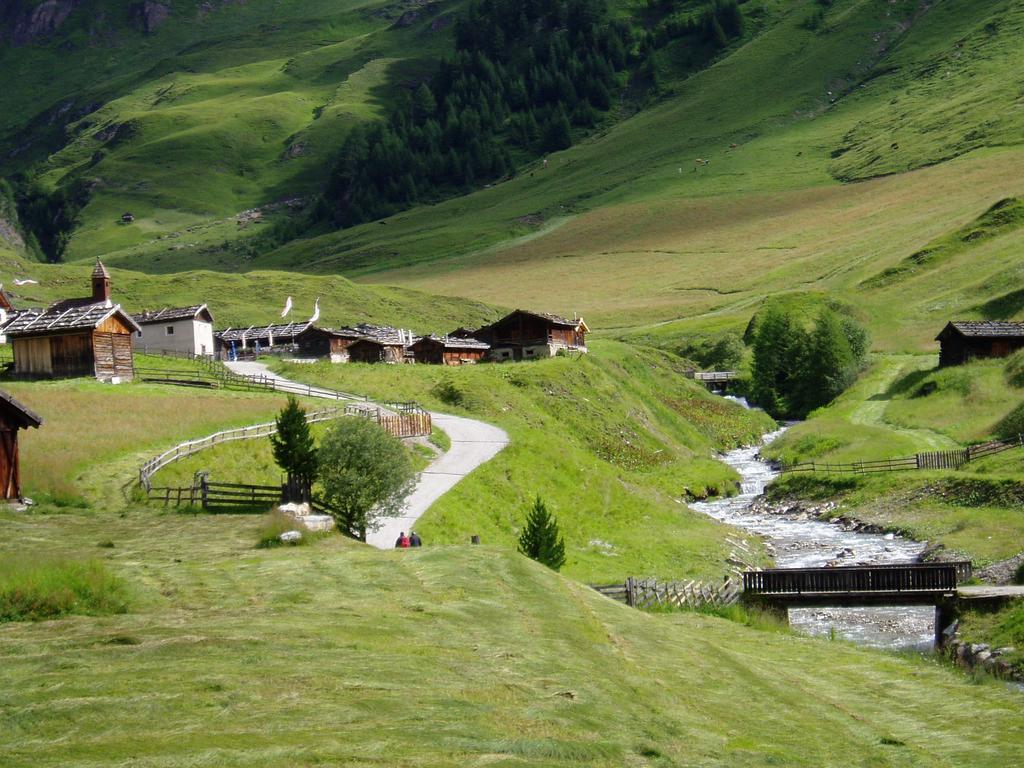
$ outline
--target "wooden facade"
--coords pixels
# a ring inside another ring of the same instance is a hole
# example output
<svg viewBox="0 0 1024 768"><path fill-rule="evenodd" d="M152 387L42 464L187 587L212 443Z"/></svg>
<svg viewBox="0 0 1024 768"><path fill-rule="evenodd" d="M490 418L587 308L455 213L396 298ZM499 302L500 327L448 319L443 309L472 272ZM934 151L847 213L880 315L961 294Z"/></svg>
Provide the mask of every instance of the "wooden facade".
<svg viewBox="0 0 1024 768"><path fill-rule="evenodd" d="M18 433L21 429L37 428L43 423L40 417L6 393L0 391L0 494L0 498L8 500L21 498L20 473L20 463Z"/></svg>
<svg viewBox="0 0 1024 768"><path fill-rule="evenodd" d="M333 362L347 362L349 358L349 347L363 337L355 330L319 328L311 326L296 337L296 343L298 347L298 354L303 357L328 358Z"/></svg>
<svg viewBox="0 0 1024 768"><path fill-rule="evenodd" d="M385 363L396 364L405 362L405 346L398 342L366 338L362 338L355 341L347 347L348 357L351 362L371 363Z"/></svg>
<svg viewBox="0 0 1024 768"><path fill-rule="evenodd" d="M132 317L110 301L110 278L102 264L98 261L92 275L92 296L58 301L45 310L27 310L19 313L4 327L14 353L14 374L30 378L54 378L92 376L102 380L132 380L134 373L131 335L142 330Z"/></svg>
<svg viewBox="0 0 1024 768"><path fill-rule="evenodd" d="M516 310L505 317L475 332L475 338L491 346L491 358L497 360L520 360L554 356L560 351L573 351L585 353L587 349L585 336L589 329L582 319L569 320L552 314Z"/></svg>
<svg viewBox="0 0 1024 768"><path fill-rule="evenodd" d="M483 361L489 350L489 344L470 339L423 337L414 343L411 348L416 363L455 366L474 364Z"/></svg>
<svg viewBox="0 0 1024 768"><path fill-rule="evenodd" d="M990 321L957 321L948 323L936 339L940 344L940 367L960 365L975 359L998 358L1008 357L1017 351L1024 348L1024 322Z"/></svg>

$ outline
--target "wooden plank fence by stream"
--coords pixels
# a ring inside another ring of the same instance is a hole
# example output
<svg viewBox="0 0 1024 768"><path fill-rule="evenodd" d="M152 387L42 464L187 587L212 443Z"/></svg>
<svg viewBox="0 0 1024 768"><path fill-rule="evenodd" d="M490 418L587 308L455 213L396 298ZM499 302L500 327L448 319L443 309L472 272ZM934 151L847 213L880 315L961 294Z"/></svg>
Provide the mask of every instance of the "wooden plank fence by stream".
<svg viewBox="0 0 1024 768"><path fill-rule="evenodd" d="M781 473L865 474L881 472L928 470L956 470L973 461L988 456L994 455L1010 449L1024 447L1024 434L1007 440L998 440L954 450L926 452L907 457L845 463L807 462L781 467Z"/></svg>
<svg viewBox="0 0 1024 768"><path fill-rule="evenodd" d="M640 579L629 577L624 583L592 586L595 590L609 597L632 607L648 609L658 607L693 609L709 606L722 607L738 603L742 592L740 582L728 579L719 584L691 580L666 582L653 579Z"/></svg>

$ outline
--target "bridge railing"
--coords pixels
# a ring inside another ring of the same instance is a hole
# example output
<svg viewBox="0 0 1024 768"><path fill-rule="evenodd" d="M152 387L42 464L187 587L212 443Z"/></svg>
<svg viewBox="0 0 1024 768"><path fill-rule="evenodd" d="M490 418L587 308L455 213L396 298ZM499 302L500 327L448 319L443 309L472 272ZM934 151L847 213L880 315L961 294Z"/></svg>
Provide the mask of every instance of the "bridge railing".
<svg viewBox="0 0 1024 768"><path fill-rule="evenodd" d="M745 593L770 596L774 595L835 594L855 593L944 592L956 590L959 574L964 572L964 563L908 564L795 569L773 569L743 573L743 587Z"/></svg>

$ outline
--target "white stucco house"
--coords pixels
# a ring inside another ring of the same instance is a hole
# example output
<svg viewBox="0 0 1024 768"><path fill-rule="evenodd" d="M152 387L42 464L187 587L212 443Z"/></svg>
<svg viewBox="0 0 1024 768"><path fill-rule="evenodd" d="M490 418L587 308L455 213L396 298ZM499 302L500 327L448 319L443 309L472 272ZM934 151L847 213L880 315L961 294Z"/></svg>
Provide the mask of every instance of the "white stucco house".
<svg viewBox="0 0 1024 768"><path fill-rule="evenodd" d="M132 316L142 329L133 335L134 348L140 352L160 352L183 353L201 356L214 356L213 318L206 304L182 308L167 308L160 310L143 312Z"/></svg>

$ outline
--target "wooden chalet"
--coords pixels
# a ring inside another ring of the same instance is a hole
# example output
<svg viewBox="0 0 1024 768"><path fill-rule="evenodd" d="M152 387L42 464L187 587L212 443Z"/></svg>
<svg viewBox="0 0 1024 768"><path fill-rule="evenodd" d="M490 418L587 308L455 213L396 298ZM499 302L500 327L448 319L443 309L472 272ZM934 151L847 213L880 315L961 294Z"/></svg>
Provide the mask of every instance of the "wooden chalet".
<svg viewBox="0 0 1024 768"><path fill-rule="evenodd" d="M362 337L348 346L348 354L350 362L399 364L414 361L411 349L417 338L409 331L386 327L360 325L355 328Z"/></svg>
<svg viewBox="0 0 1024 768"><path fill-rule="evenodd" d="M490 358L497 361L531 359L554 356L561 351L587 353L585 336L589 329L582 318L571 320L552 314L517 310L490 325L480 328L475 334L475 338L490 345Z"/></svg>
<svg viewBox="0 0 1024 768"><path fill-rule="evenodd" d="M294 347L300 334L312 326L310 322L303 322L262 326L250 326L246 328L230 328L213 333L218 353L221 357L227 357L231 351L240 352L251 350L266 350L284 347Z"/></svg>
<svg viewBox="0 0 1024 768"><path fill-rule="evenodd" d="M353 343L365 337L360 332L353 328L333 329L310 326L296 337L297 352L301 357L328 358L333 363L342 363L350 361L348 349Z"/></svg>
<svg viewBox="0 0 1024 768"><path fill-rule="evenodd" d="M936 338L940 345L940 367L944 367L963 364L973 359L1006 357L1024 348L1024 322L998 321L955 321L947 324Z"/></svg>
<svg viewBox="0 0 1024 768"><path fill-rule="evenodd" d="M20 466L18 434L20 430L40 427L43 422L42 418L7 393L0 391L0 485L0 498L8 500L21 498L20 477Z"/></svg>
<svg viewBox="0 0 1024 768"><path fill-rule="evenodd" d="M480 363L486 356L490 348L488 344L472 338L440 337L434 335L421 338L410 346L416 363L455 366Z"/></svg>
<svg viewBox="0 0 1024 768"><path fill-rule="evenodd" d="M198 356L212 356L215 350L212 315L206 304L187 307L163 309L138 313L132 316L141 329L134 338L136 348L148 351L180 353Z"/></svg>
<svg viewBox="0 0 1024 768"><path fill-rule="evenodd" d="M5 326L4 331L13 347L15 375L36 378L91 376L107 381L132 380L134 373L131 335L142 330L130 315L110 300L110 276L98 260L92 275L93 292L90 297L62 300L43 310L27 310L19 313Z"/></svg>

